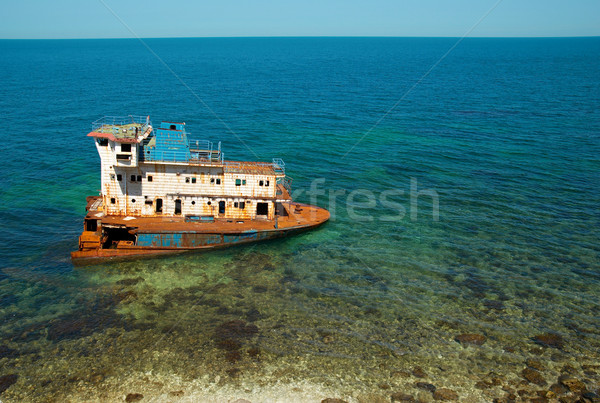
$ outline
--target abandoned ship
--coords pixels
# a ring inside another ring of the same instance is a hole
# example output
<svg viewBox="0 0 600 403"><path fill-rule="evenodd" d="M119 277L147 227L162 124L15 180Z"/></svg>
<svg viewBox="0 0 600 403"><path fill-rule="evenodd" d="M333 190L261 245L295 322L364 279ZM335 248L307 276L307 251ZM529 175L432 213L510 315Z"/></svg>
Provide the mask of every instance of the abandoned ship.
<svg viewBox="0 0 600 403"><path fill-rule="evenodd" d="M216 248L280 237L315 227L327 221L330 215L327 210L319 207L293 202L291 198L291 179L286 176L284 161L274 158L272 162L252 162L226 161L220 145L204 140L191 140L184 123L164 122L154 129L149 117L128 116L124 117L103 117L92 124L92 130L87 136L94 138L101 162L101 195L88 197L83 231L79 239L79 249L70 254L74 263L83 264L103 259L134 257Z"/></svg>

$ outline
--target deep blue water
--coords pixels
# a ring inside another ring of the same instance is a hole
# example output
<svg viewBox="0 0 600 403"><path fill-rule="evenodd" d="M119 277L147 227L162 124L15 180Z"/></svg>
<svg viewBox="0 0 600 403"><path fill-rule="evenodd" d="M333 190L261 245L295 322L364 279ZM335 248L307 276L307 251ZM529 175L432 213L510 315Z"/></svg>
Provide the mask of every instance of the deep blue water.
<svg viewBox="0 0 600 403"><path fill-rule="evenodd" d="M535 358L545 362L542 374L550 385L568 363L592 391L599 387L598 371L583 367L600 361L600 38L538 39L465 39L440 62L440 58L458 41L454 38L225 38L195 39L0 41L1 174L0 179L0 346L16 353L0 354L0 375L17 374L17 381L0 394L2 401L36 400L41 398L112 399L150 371L163 384L193 394L209 385L207 396L238 394L261 400L275 382L318 385L350 400L368 401L401 389L426 401L433 395L394 372L425 368L431 383L453 389L464 399L475 401L505 396L501 387L517 390L525 360ZM332 221L319 230L286 240L218 252L77 269L70 264L69 251L76 249L87 196L99 192L99 159L88 134L92 122L103 115L150 115L155 123L164 120L184 121L194 136L223 142L226 160L284 159L299 201L314 202L333 211ZM259 334L244 336L242 346L228 351L215 338L222 324L233 319L256 324ZM488 338L482 347L463 347L453 339L459 333L479 333ZM560 348L541 346L531 340L540 333L560 336ZM475 387L491 370L501 375L502 385ZM170 391L166 386L145 393L156 398ZM320 177L318 196L308 192ZM433 211L439 202L439 220Z"/></svg>

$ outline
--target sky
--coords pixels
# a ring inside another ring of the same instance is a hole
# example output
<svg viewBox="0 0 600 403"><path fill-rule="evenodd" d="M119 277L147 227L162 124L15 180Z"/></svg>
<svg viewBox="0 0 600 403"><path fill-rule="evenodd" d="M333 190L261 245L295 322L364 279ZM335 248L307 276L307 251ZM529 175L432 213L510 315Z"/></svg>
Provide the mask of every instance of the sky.
<svg viewBox="0 0 600 403"><path fill-rule="evenodd" d="M473 37L515 37L600 36L600 0L339 0L144 0L0 0L0 39L33 39L165 37L332 36L398 36L461 37L467 34Z"/></svg>

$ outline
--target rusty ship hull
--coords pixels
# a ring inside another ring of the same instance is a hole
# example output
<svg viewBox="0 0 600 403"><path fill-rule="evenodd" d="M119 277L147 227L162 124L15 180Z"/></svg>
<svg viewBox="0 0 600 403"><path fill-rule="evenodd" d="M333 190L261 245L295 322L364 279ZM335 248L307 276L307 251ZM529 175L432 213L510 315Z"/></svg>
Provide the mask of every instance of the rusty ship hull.
<svg viewBox="0 0 600 403"><path fill-rule="evenodd" d="M92 130L87 136L93 139L101 161L101 195L88 197L83 232L79 238L79 248L70 255L74 263L84 263L107 259L142 257L219 248L282 237L319 226L329 219L329 212L322 208L294 202L291 197L291 178L286 175L284 161L277 157L270 162L225 160L220 143L215 144L207 140L191 139L184 122L161 122L160 127L154 128L149 117L128 115L124 117L105 116L92 123Z"/></svg>
<svg viewBox="0 0 600 403"><path fill-rule="evenodd" d="M315 228L328 221L330 214L325 208L292 202L285 206L287 213L273 222L266 220L244 220L216 219L210 222L202 222L194 218L190 222L189 217L143 217L137 218L118 216L104 216L101 210L90 210L86 216L86 221L101 219L101 227L92 232L84 230L79 239L79 250L71 252L72 262L77 265L88 265L106 261L135 259L217 249L285 237ZM88 206L93 205L100 197L88 197Z"/></svg>

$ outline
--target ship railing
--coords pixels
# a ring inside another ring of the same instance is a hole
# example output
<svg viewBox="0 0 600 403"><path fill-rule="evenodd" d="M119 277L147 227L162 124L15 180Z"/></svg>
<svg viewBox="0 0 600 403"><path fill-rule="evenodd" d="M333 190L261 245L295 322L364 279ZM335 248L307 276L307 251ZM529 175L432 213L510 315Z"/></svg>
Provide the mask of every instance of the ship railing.
<svg viewBox="0 0 600 403"><path fill-rule="evenodd" d="M92 123L92 131L98 130L106 126L112 126L114 130L120 126L131 124L141 124L144 131L147 127L147 126L151 124L149 116L141 116L130 115L126 116L105 116L97 120Z"/></svg>
<svg viewBox="0 0 600 403"><path fill-rule="evenodd" d="M185 151L175 150L150 150L149 152L147 151L144 155L143 160L149 162L187 162L190 160L190 156L189 152Z"/></svg>
<svg viewBox="0 0 600 403"><path fill-rule="evenodd" d="M284 161L280 158L273 158L272 163L273 168L277 174L285 174L285 165Z"/></svg>
<svg viewBox="0 0 600 403"><path fill-rule="evenodd" d="M161 139L156 146L151 148L144 145L142 153L142 160L149 162L191 162L214 163L223 164L224 153L221 150L221 142L218 143L215 149L212 142L204 140L192 140L188 141L187 145L178 149L173 149L169 150L169 148L177 148L181 144L177 141Z"/></svg>
<svg viewBox="0 0 600 403"><path fill-rule="evenodd" d="M221 150L221 142L217 142L217 147L215 148L213 143L207 140L190 140L189 143L190 154L191 160L205 161L214 162L223 162L223 156Z"/></svg>

